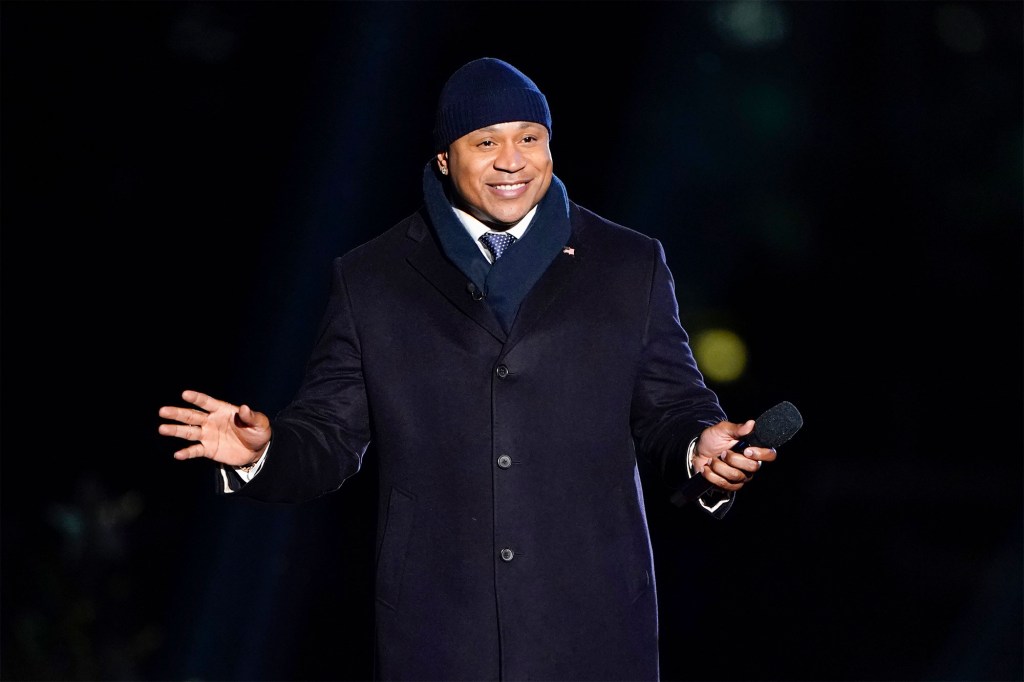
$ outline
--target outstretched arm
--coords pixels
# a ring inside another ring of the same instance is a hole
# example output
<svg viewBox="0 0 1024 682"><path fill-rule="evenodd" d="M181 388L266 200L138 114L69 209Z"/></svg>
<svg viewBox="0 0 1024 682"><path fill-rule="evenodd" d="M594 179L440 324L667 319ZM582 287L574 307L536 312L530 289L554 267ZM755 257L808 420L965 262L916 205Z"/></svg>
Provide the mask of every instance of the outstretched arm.
<svg viewBox="0 0 1024 682"><path fill-rule="evenodd" d="M159 417L178 423L163 423L158 428L160 435L184 439L192 443L174 453L174 458L180 460L202 457L231 466L240 467L248 466L258 460L271 440L272 430L268 416L245 405L237 406L193 390L187 390L182 393L182 399L199 409L174 406L162 406L159 411Z"/></svg>

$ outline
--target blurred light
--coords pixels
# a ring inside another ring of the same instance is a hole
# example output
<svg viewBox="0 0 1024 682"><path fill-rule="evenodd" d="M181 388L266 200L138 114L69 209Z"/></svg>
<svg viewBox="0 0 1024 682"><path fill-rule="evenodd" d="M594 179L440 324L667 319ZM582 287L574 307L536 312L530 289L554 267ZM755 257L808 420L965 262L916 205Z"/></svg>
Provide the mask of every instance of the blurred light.
<svg viewBox="0 0 1024 682"><path fill-rule="evenodd" d="M980 51L985 45L987 36L984 25L980 17L974 9L963 5L942 5L935 10L934 17L935 26L938 37L946 46L955 51L963 53L971 53Z"/></svg>
<svg viewBox="0 0 1024 682"><path fill-rule="evenodd" d="M711 17L712 23L722 37L731 43L746 47L769 47L781 42L788 33L788 21L779 4L760 0L745 0L737 2L714 3Z"/></svg>
<svg viewBox="0 0 1024 682"><path fill-rule="evenodd" d="M695 334L692 344L695 357L700 368L705 377L716 382L725 383L737 380L744 372L747 361L747 353L746 346L740 337L733 332L725 329L709 329Z"/></svg>

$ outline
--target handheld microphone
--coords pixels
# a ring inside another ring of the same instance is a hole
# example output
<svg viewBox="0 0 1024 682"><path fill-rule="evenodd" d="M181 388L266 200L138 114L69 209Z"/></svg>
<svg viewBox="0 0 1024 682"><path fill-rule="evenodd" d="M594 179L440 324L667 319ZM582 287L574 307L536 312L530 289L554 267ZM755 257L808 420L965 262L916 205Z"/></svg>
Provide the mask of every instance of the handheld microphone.
<svg viewBox="0 0 1024 682"><path fill-rule="evenodd" d="M747 446L771 448L777 448L789 440L803 425L802 415L793 404L787 401L783 401L763 412L756 420L753 431L729 449L741 453ZM695 474L685 485L672 496L671 501L677 506L681 506L698 498L712 488L713 484L700 474Z"/></svg>

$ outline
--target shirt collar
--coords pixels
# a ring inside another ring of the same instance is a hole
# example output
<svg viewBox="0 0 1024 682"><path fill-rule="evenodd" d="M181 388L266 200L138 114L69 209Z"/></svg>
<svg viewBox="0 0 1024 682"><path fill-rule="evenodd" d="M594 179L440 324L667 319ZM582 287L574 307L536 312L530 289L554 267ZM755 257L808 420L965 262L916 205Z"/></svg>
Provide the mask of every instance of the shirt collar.
<svg viewBox="0 0 1024 682"><path fill-rule="evenodd" d="M483 234L494 231L487 226L466 212L458 208L453 207L454 212L461 223L473 240L479 244L479 239ZM537 211L537 206L534 206L518 223L503 232L514 236L518 239L521 239L529 227L533 218Z"/></svg>

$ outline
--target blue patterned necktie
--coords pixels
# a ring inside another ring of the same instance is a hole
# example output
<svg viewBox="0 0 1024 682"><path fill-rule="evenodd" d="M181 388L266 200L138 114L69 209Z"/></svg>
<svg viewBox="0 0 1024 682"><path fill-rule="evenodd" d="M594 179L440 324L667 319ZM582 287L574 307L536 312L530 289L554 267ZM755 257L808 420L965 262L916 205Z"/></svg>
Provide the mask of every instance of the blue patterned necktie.
<svg viewBox="0 0 1024 682"><path fill-rule="evenodd" d="M495 233L491 232L484 234L479 238L491 252L494 257L494 261L497 261L503 254L509 246L516 241L516 237L510 234L504 233Z"/></svg>

